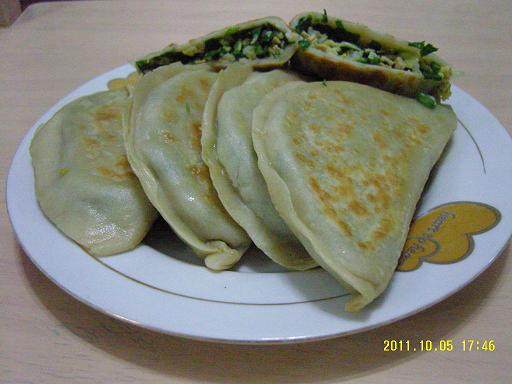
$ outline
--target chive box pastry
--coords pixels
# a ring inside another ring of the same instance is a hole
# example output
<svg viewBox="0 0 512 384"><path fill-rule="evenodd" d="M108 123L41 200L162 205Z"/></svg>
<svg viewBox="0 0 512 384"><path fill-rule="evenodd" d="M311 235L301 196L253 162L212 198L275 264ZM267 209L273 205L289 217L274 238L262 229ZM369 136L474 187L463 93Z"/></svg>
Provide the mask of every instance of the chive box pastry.
<svg viewBox="0 0 512 384"><path fill-rule="evenodd" d="M210 89L218 75L207 65L184 66L178 62L158 69L147 74L136 84L132 96L133 100L130 114L123 121L125 132L125 144L129 162L140 181L149 199L178 236L201 258L210 269L219 270L228 269L236 263L251 243L244 230L236 224L222 206L211 182L208 169L201 158L201 124L203 111Z"/></svg>
<svg viewBox="0 0 512 384"><path fill-rule="evenodd" d="M96 256L107 256L131 250L140 243L157 217L157 213L147 198L137 178L133 173L127 161L122 132L122 117L129 105L129 99L127 91L123 89L96 93L79 98L65 105L47 122L39 127L31 143L30 150L34 172L36 197L42 210L48 219L61 231L76 242L89 253Z"/></svg>
<svg viewBox="0 0 512 384"><path fill-rule="evenodd" d="M139 72L145 73L161 66L177 62L185 64L192 64L209 63L216 69L223 69L229 64L237 61L250 64L256 69L268 69L282 66L286 64L297 50L297 43L298 37L283 20L277 17L267 17L234 25L191 40L187 43L180 45L172 45L136 61L135 65Z"/></svg>
<svg viewBox="0 0 512 384"><path fill-rule="evenodd" d="M234 64L220 72L208 98L203 116L203 126L201 138L202 150L202 158L209 168L211 179L221 201L226 209L236 222L247 232L257 247L276 263L293 270L304 270L318 266L281 218L273 206L264 181L257 164L257 156L253 148L252 137L252 126L253 110L257 107L264 96L274 89L286 83L301 81L301 77L294 73L277 69L267 72L255 72L247 65Z"/></svg>
<svg viewBox="0 0 512 384"><path fill-rule="evenodd" d="M446 99L450 96L450 78L453 70L441 59L432 53L438 49L426 42L410 42L397 39L390 35L374 31L366 26L330 16L325 13L310 12L302 13L294 17L290 24L293 30L300 34L299 49L293 59L294 66L300 70L330 80L346 80L365 84L398 94L425 100L425 95L430 95L438 101Z"/></svg>
<svg viewBox="0 0 512 384"><path fill-rule="evenodd" d="M267 186L274 207L313 258L353 294L346 306L347 311L358 311L378 297L387 286L396 268L416 205L432 168L439 158L456 127L456 117L450 106L440 105L431 110L412 99L353 82L329 81L323 83L290 82L275 89L264 97L253 113L252 134L259 167Z"/></svg>

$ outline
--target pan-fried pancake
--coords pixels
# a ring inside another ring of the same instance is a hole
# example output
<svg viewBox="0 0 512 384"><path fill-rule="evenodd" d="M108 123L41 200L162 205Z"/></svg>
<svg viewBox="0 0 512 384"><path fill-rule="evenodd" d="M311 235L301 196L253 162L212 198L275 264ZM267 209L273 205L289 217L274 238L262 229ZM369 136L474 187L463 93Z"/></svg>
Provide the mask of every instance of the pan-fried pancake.
<svg viewBox="0 0 512 384"><path fill-rule="evenodd" d="M209 168L212 181L225 208L230 214L245 230L258 248L278 264L290 269L301 270L311 268L317 265L280 217L273 206L263 178L257 166L257 159L252 142L252 118L254 109L265 95L275 88L288 82L302 80L298 75L280 69L262 73L252 72L251 67L233 64L220 74L210 93L203 119L202 156Z"/></svg>
<svg viewBox="0 0 512 384"><path fill-rule="evenodd" d="M143 191L127 160L123 141L122 116L128 105L128 93L124 90L102 92L82 97L67 104L46 123L39 128L32 141L30 149L34 171L36 195L43 212L61 231L79 244L88 252L97 256L106 256L129 250L137 246L146 234L157 215Z"/></svg>
<svg viewBox="0 0 512 384"><path fill-rule="evenodd" d="M414 100L356 83L335 81L322 83L290 83L278 88L264 98L254 112L253 125L253 143L258 156L258 163L267 185L273 203L280 215L316 261L342 284L354 293L346 307L350 312L359 310L375 299L387 286L395 270L417 202L430 172L443 150L456 126L456 119L451 107L440 105L431 110Z"/></svg>
<svg viewBox="0 0 512 384"><path fill-rule="evenodd" d="M222 205L210 180L208 169L201 158L201 125L203 109L211 87L218 75L205 65L184 66L178 62L158 69L145 75L136 85L133 91L133 102L131 114L125 125L125 139L129 161L150 200L180 238L190 246L199 257L205 259L205 263L210 269L220 270L229 268L238 261L249 245L250 241L243 229L234 222Z"/></svg>

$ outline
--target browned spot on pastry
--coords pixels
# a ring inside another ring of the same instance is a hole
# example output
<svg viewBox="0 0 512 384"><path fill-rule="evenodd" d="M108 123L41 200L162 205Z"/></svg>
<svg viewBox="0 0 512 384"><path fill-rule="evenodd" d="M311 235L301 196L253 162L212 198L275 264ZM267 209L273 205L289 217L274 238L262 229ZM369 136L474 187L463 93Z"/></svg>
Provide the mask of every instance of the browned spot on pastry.
<svg viewBox="0 0 512 384"><path fill-rule="evenodd" d="M167 131L165 131L161 134L163 142L167 144L175 143L176 141L176 140L175 136L171 133Z"/></svg>
<svg viewBox="0 0 512 384"><path fill-rule="evenodd" d="M326 141L322 143L322 146L325 150L326 151L330 153L335 154L339 153L343 151L343 147L338 144Z"/></svg>
<svg viewBox="0 0 512 384"><path fill-rule="evenodd" d="M336 199L323 189L322 189L318 182L314 177L309 177L309 183L313 191L318 198L322 204L323 210L326 215L334 221L344 234L348 236L352 236L352 232L348 224L341 219L337 214L331 201Z"/></svg>
<svg viewBox="0 0 512 384"><path fill-rule="evenodd" d="M121 181L132 175L131 169L130 171L120 172L119 173L112 170L108 168L101 166L103 167L97 167L97 171L103 176L112 179L116 181Z"/></svg>
<svg viewBox="0 0 512 384"><path fill-rule="evenodd" d="M348 97L347 97L343 91L339 89L335 89L334 92L335 96L337 100L344 104L349 105L353 104L353 101Z"/></svg>
<svg viewBox="0 0 512 384"><path fill-rule="evenodd" d="M321 129L319 125L314 123L312 124L311 124L309 128L311 128L309 129L315 133L319 133Z"/></svg>
<svg viewBox="0 0 512 384"><path fill-rule="evenodd" d="M162 114L163 120L168 123L176 123L177 117L173 110L169 108L165 108Z"/></svg>
<svg viewBox="0 0 512 384"><path fill-rule="evenodd" d="M350 176L348 176L344 170L338 169L333 166L329 164L325 168L326 172L330 175L335 184L333 188L336 195L336 199L338 200L342 197L349 197L355 200L356 194L353 181Z"/></svg>
<svg viewBox="0 0 512 384"><path fill-rule="evenodd" d="M348 208L354 213L359 216L364 216L368 215L368 211L360 202L356 200L352 200L348 205Z"/></svg>
<svg viewBox="0 0 512 384"><path fill-rule="evenodd" d="M430 128L425 124L419 124L418 126L418 130L421 134L425 134L429 132L430 130Z"/></svg>
<svg viewBox="0 0 512 384"><path fill-rule="evenodd" d="M330 164L326 166L326 168L327 172L334 178L340 180L346 178L346 176L341 170L334 167L334 166Z"/></svg>
<svg viewBox="0 0 512 384"><path fill-rule="evenodd" d="M393 222L391 219L387 218L382 218L384 219L381 219L379 224L377 228L373 233L373 238L376 240L380 240L386 237L391 231L393 226Z"/></svg>
<svg viewBox="0 0 512 384"><path fill-rule="evenodd" d="M206 78L202 78L199 80L201 89L206 92L208 91L210 87L210 83L208 79Z"/></svg>
<svg viewBox="0 0 512 384"><path fill-rule="evenodd" d="M111 106L106 106L97 110L94 115L94 119L98 122L102 122L106 121L120 118L120 113L119 109L116 108Z"/></svg>
<svg viewBox="0 0 512 384"><path fill-rule="evenodd" d="M191 97L192 95L193 97L193 92L186 86L182 86L180 90L180 92L176 98L177 101L181 103L185 101L186 99Z"/></svg>
<svg viewBox="0 0 512 384"><path fill-rule="evenodd" d="M314 162L303 154L299 152L295 153L296 158L302 163L311 168L315 167L314 166Z"/></svg>
<svg viewBox="0 0 512 384"><path fill-rule="evenodd" d="M297 113L293 111L291 111L288 115L288 116L292 121L296 121L298 118L299 117Z"/></svg>
<svg viewBox="0 0 512 384"><path fill-rule="evenodd" d="M81 138L87 150L91 150L96 148L100 146L100 143L96 138L85 136Z"/></svg>
<svg viewBox="0 0 512 384"><path fill-rule="evenodd" d="M196 148L201 148L201 123L196 121L191 123L191 136L192 134L191 142L193 147Z"/></svg>
<svg viewBox="0 0 512 384"><path fill-rule="evenodd" d="M349 106L354 104L354 102L349 98L345 96L340 92L338 95L338 99L344 104Z"/></svg>
<svg viewBox="0 0 512 384"><path fill-rule="evenodd" d="M375 247L373 243L366 241L359 241L357 244L358 247L364 250L371 250L375 249Z"/></svg>
<svg viewBox="0 0 512 384"><path fill-rule="evenodd" d="M317 90L313 90L315 91L310 92L308 96L308 100L313 101L317 100L319 97L319 92Z"/></svg>
<svg viewBox="0 0 512 384"><path fill-rule="evenodd" d="M377 192L368 195L368 199L381 207L385 209L389 208L391 202L391 198L389 193L394 190L393 185L389 184L384 176L377 174L370 174L366 180L363 183L364 186L373 186Z"/></svg>
<svg viewBox="0 0 512 384"><path fill-rule="evenodd" d="M197 178L205 180L209 180L209 173L208 168L203 164L199 164L201 165L194 165L189 168L189 169L193 176L197 177Z"/></svg>
<svg viewBox="0 0 512 384"><path fill-rule="evenodd" d="M295 146L299 146L301 145L303 141L303 137L302 137L298 135L296 136L294 136L292 140L293 144L297 145Z"/></svg>
<svg viewBox="0 0 512 384"><path fill-rule="evenodd" d="M382 136L378 132L374 132L372 135L372 137L375 141L380 149L383 149L387 147L388 146L386 142Z"/></svg>
<svg viewBox="0 0 512 384"><path fill-rule="evenodd" d="M118 160L115 164L116 166L126 168L126 169L130 169L130 166L127 158L126 155L121 155Z"/></svg>
<svg viewBox="0 0 512 384"><path fill-rule="evenodd" d="M403 137L402 130L398 129L394 129L392 130L392 134L395 138L399 139L402 139Z"/></svg>
<svg viewBox="0 0 512 384"><path fill-rule="evenodd" d="M384 154L382 158L387 162L391 162L390 163L395 161L395 158L387 154Z"/></svg>
<svg viewBox="0 0 512 384"><path fill-rule="evenodd" d="M335 218L335 222L345 235L350 236L352 236L352 232L348 224L339 218Z"/></svg>

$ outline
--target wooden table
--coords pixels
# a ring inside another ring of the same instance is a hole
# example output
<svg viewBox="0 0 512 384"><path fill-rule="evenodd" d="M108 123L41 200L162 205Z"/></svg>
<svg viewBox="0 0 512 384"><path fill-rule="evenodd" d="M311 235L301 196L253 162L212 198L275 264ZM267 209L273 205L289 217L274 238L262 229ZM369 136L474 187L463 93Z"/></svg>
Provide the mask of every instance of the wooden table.
<svg viewBox="0 0 512 384"><path fill-rule="evenodd" d="M27 258L17 243L9 225L6 211L2 208L0 239L0 383L69 383L216 382L251 383L290 382L419 383L508 383L512 375L512 290L510 250L468 287L434 307L400 322L366 333L328 341L286 346L238 346L197 342L162 335L131 326L96 312L67 295L41 274ZM182 41L237 21L274 14L288 20L297 12L311 8L306 2L289 0L242 2L186 1L68 2L36 4L28 8L9 29L0 29L0 158L2 178L6 175L11 158L21 138L38 117L64 95L90 78L173 41ZM315 7L414 40L428 39L440 47L443 56L463 73L455 82L482 102L509 128L512 124L510 106L512 83L510 37L512 33L512 4L508 1L345 1L315 2ZM497 352L452 352L396 353L382 352L384 338L440 339L493 338L497 345Z"/></svg>

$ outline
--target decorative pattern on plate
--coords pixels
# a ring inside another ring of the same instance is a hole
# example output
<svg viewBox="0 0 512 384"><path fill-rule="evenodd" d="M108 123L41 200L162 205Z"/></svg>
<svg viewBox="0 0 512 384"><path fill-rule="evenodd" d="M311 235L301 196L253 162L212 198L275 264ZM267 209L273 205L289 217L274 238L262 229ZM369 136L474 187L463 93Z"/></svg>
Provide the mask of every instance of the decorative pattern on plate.
<svg viewBox="0 0 512 384"><path fill-rule="evenodd" d="M437 264L446 264L460 261L473 252L474 244L473 235L480 234L493 228L500 222L501 214L497 209L487 204L476 202L453 202L438 206L413 222L398 265L397 270L402 272L416 270L424 261Z"/></svg>

